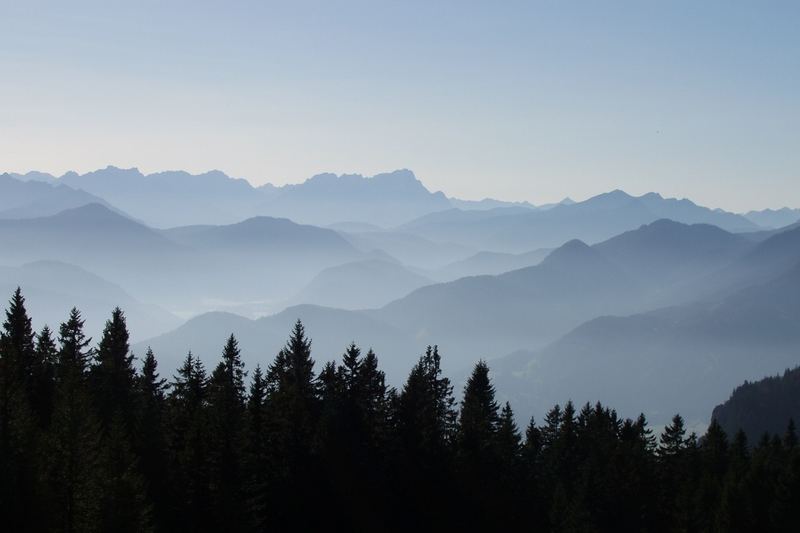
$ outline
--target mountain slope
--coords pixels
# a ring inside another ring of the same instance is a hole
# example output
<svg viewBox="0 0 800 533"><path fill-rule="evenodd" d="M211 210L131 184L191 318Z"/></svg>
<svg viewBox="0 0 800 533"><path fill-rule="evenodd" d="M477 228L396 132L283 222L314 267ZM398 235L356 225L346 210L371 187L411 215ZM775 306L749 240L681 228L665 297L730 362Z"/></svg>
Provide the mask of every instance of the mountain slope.
<svg viewBox="0 0 800 533"><path fill-rule="evenodd" d="M708 272L718 270L743 255L752 248L751 242L740 235L734 234L708 224L695 224L689 225L666 219L662 219L594 245L596 249L640 278L645 278L653 283L666 286L684 280L690 280Z"/></svg>
<svg viewBox="0 0 800 533"><path fill-rule="evenodd" d="M665 199L653 193L636 198L621 191L613 191L573 204L560 204L551 209L520 212L497 210L475 214L456 210L426 216L406 224L402 229L431 239L476 247L483 250L517 253L537 248L556 246L570 239L576 238L589 243L599 242L625 231L665 218L685 223L702 223L713 224L730 231L758 230L757 226L742 216L698 206L687 200Z"/></svg>
<svg viewBox="0 0 800 533"><path fill-rule="evenodd" d="M422 343L411 341L401 332L359 311L346 311L309 305L303 305L289 308L280 313L254 320L227 313L208 313L192 319L172 332L144 341L135 346L137 353L141 353L150 345L158 356L164 372L175 370L189 349L208 364L217 360L227 336L233 333L237 337L244 361L250 369L259 364L265 369L284 345L295 321L302 320L311 339L313 356L319 366L330 360L339 359L349 342L355 342L364 349L374 348L387 375L392 383L401 383L409 369L408 361L418 358L424 348Z"/></svg>
<svg viewBox="0 0 800 533"><path fill-rule="evenodd" d="M118 286L77 266L53 261L38 261L17 267L0 267L0 295L5 298L18 286L22 287L29 313L34 319L37 329L46 323L56 332L60 323L67 318L72 307L79 307L86 322L86 331L89 336L99 338L105 322L109 318L113 308L119 306L125 311L128 325L134 340L161 334L178 326L181 321L175 316L156 306L141 303Z"/></svg>
<svg viewBox="0 0 800 533"><path fill-rule="evenodd" d="M137 169L122 169L110 167L81 175L71 172L58 179L60 183L85 190L106 200L135 217L155 227L167 227L180 225L204 223L232 223L256 214L255 206L264 199L267 189L257 191L246 180L231 178L218 170L196 175L181 171L161 172L145 176Z"/></svg>
<svg viewBox="0 0 800 533"><path fill-rule="evenodd" d="M466 365L481 357L495 357L518 347L545 343L585 320L603 313L636 308L641 289L627 274L582 242L572 241L552 253L539 265L510 272L497 276L476 276L421 288L375 312L378 318L406 332L414 338L443 345L453 354L450 359Z"/></svg>
<svg viewBox="0 0 800 533"><path fill-rule="evenodd" d="M171 240L185 246L200 250L230 253L235 252L255 255L261 253L282 261L280 254L290 253L296 256L328 254L340 259L357 256L357 251L335 231L308 225L301 225L286 219L258 216L234 224L215 226L192 226L172 228L160 232Z"/></svg>
<svg viewBox="0 0 800 533"><path fill-rule="evenodd" d="M435 277L442 281L451 281L462 277L482 275L494 275L539 264L552 250L545 248L519 254L515 254L483 251L461 260L448 264L435 272Z"/></svg>
<svg viewBox="0 0 800 533"><path fill-rule="evenodd" d="M111 206L98 197L81 190L74 189L66 185L49 183L35 180L27 181L21 181L8 174L1 174L0 179L0 219L33 218L53 215L65 210L82 206L93 203L102 204L113 210Z"/></svg>
<svg viewBox="0 0 800 533"><path fill-rule="evenodd" d="M800 421L800 366L786 371L783 374L765 378L754 382L747 382L735 388L728 400L714 408L712 415L730 437L740 430L745 432L751 445L755 445L765 432L771 435L783 435L790 420Z"/></svg>
<svg viewBox="0 0 800 533"><path fill-rule="evenodd" d="M771 209L766 209L759 211L750 211L744 214L747 219L760 226L766 228L781 228L795 223L800 221L800 209L793 209L785 207L777 210Z"/></svg>
<svg viewBox="0 0 800 533"><path fill-rule="evenodd" d="M313 177L300 184L283 186L277 194L260 205L260 211L275 216L283 216L307 223L323 225L347 221L360 221L385 226L395 225L434 211L451 208L450 201L440 192L433 193L427 190L411 171L405 169L373 176L322 174Z"/></svg>
<svg viewBox="0 0 800 533"><path fill-rule="evenodd" d="M364 309L377 308L405 295L422 286L432 283L429 279L410 271L399 263L382 259L367 259L327 268L319 273L309 284L291 300L295 303L313 304L344 309Z"/></svg>
<svg viewBox="0 0 800 533"><path fill-rule="evenodd" d="M750 377L771 374L798 363L800 349L800 263L791 270L765 283L756 284L729 294L690 304L630 316L602 317L587 322L543 350L518 354L497 362L500 383L510 395L523 397L531 412L538 412L568 389L578 403L600 400L615 405L627 417L635 409L641 409L657 423L665 421L678 410L691 421L702 422L716 402L737 384Z"/></svg>
<svg viewBox="0 0 800 533"><path fill-rule="evenodd" d="M0 242L6 261L34 260L48 258L72 262L89 259L101 260L105 263L116 263L122 260L136 257L140 253L167 252L179 250L177 245L151 229L119 214L100 204L90 204L67 210L51 216L26 219L0 220Z"/></svg>

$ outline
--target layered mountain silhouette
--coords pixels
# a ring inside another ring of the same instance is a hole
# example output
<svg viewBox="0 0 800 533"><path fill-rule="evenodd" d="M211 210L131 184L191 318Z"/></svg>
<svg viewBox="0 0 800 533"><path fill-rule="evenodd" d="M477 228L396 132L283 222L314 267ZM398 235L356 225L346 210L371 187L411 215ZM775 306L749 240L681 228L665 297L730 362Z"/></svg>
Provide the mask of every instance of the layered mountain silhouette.
<svg viewBox="0 0 800 533"><path fill-rule="evenodd" d="M435 277L442 281L451 281L463 277L482 275L494 275L539 264L553 250L544 248L518 254L482 251L463 259L449 264L436 271Z"/></svg>
<svg viewBox="0 0 800 533"><path fill-rule="evenodd" d="M450 208L452 204L442 192L430 193L410 170L399 170L367 178L360 175L348 175L321 174L308 179L303 184L283 186L275 195L260 206L259 211L276 216L285 216L302 222L320 225L343 221L361 221L383 226L397 225L427 213Z"/></svg>
<svg viewBox="0 0 800 533"><path fill-rule="evenodd" d="M65 210L82 206L93 203L102 204L109 208L114 209L105 200L81 190L53 182L31 179L27 181L19 179L17 175L6 174L0 174L0 219L8 219L31 218L53 215Z"/></svg>
<svg viewBox="0 0 800 533"><path fill-rule="evenodd" d="M563 391L571 390L576 402L601 400L622 410L643 409L658 424L678 410L697 423L737 384L793 367L800 352L800 228L791 209L738 215L651 193L636 197L617 190L582 201L543 206L495 201L460 201L429 190L407 169L374 176L322 174L297 185L256 187L215 170L198 176L182 172L144 173L112 167L86 174L69 173L59 178L40 173L0 176L0 247L3 251L0 287L9 292L21 284L36 315L49 322L62 320L71 304L82 307L94 332L114 305L125 306L136 338L145 338L175 364L189 348L210 360L218 356L220 340L234 332L253 361L273 357L294 320L302 318L315 338L319 362L337 357L350 341L376 348L396 385L428 344L439 344L446 371L460 372L480 358L489 360L501 394L513 400L523 418L564 400ZM177 316L189 321L179 328Z"/></svg>
<svg viewBox="0 0 800 533"><path fill-rule="evenodd" d="M205 361L212 361L218 358L221 348L219 332L226 331L226 335L235 334L244 360L249 368L272 358L285 346L287 328L291 329L297 319L301 320L311 335L312 347L315 359L321 363L339 358L347 346L354 341L365 350L373 346L380 357L381 365L392 382L398 383L406 377L408 358L424 350L424 345L409 338L402 332L380 321L361 311L347 311L310 305L302 305L289 308L278 314L252 320L234 314L217 312L204 314L190 320L172 332L141 342L133 348L140 354L150 345L158 354L163 368L176 368L188 350Z"/></svg>
<svg viewBox="0 0 800 533"><path fill-rule="evenodd" d="M321 272L301 291L292 300L293 302L319 305L344 309L371 309L379 307L404 296L422 286L434 283L428 278L412 271L396 261L379 258L361 260L327 268Z"/></svg>
<svg viewBox="0 0 800 533"><path fill-rule="evenodd" d="M29 310L35 313L35 327L39 329L46 324L55 332L72 307L79 307L86 322L86 334L98 339L105 323L113 309L118 306L124 308L134 339L143 339L169 331L180 325L181 320L158 306L143 304L120 287L77 266L55 261L38 261L16 267L0 266L0 293L9 294L19 286L27 297Z"/></svg>
<svg viewBox="0 0 800 533"><path fill-rule="evenodd" d="M583 322L602 315L623 315L646 311L690 297L685 287L746 256L755 245L746 239L707 225L689 225L666 221L659 221L592 247L575 239L556 249L538 265L491 276L466 277L452 282L425 286L381 308L363 312L368 316L402 334L410 345L420 347L436 342L448 356L444 362L452 368L469 365L479 358L495 358L523 347L534 348L544 347ZM409 363L416 356L415 352L397 355ZM669 250L661 255L652 253L654 248ZM354 330L349 334L356 338L366 333ZM342 268L352 278L352 265ZM370 287L369 282L353 285Z"/></svg>
<svg viewBox="0 0 800 533"><path fill-rule="evenodd" d="M450 200L443 193L428 191L410 170L400 170L375 176L320 174L300 184L277 187L268 184L254 188L247 180L232 178L217 170L195 175L182 171L167 171L145 175L136 168L124 169L110 166L103 169L83 174L69 172L58 178L42 173L30 173L24 176L14 175L33 185L60 184L79 189L103 199L134 217L156 228L203 224L230 224L255 216L287 217L298 222L324 225L347 221L365 222L383 226L397 225L427 213L452 207ZM482 208L483 204L477 203L473 208Z"/></svg>
<svg viewBox="0 0 800 533"><path fill-rule="evenodd" d="M758 211L750 211L744 214L744 216L759 226L766 228L781 228L795 223L800 221L800 209L793 209L785 207L778 209L766 209Z"/></svg>
<svg viewBox="0 0 800 533"><path fill-rule="evenodd" d="M555 247L568 240L576 238L591 244L602 241L622 232L665 218L689 224L700 223L712 224L729 231L753 231L760 228L743 216L699 206L688 200L666 199L655 193L634 197L618 190L596 196L585 201L567 205L559 205L547 210L535 210L497 209L476 213L453 210L427 215L404 225L402 230L425 236L430 239L470 246L483 250L517 253L545 247Z"/></svg>
<svg viewBox="0 0 800 533"><path fill-rule="evenodd" d="M800 248L795 245L794 235L788 231L769 240L710 278L724 280L727 272L748 272L752 275L749 286L740 288L742 277L699 301L628 316L600 317L585 323L551 345L539 351L516 353L496 363L504 388L509 394L526 396L531 406L551 400L564 389L576 391L574 400L581 402L600 397L605 401L616 402L620 410L647 407L647 412L657 420L667 420L673 409L696 421L704 420L713 405L737 384L745 380L773 374L797 363L800 345ZM785 269L791 255L795 265ZM614 370L625 369L624 376Z"/></svg>

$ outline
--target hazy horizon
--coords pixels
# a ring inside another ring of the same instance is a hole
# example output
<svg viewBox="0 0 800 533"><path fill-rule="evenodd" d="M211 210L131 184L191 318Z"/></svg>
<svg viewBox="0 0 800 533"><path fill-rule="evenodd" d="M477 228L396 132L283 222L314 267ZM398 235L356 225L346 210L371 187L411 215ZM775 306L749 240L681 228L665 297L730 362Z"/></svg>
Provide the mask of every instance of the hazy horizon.
<svg viewBox="0 0 800 533"><path fill-rule="evenodd" d="M318 175L333 174L338 177L347 176L359 176L363 178L370 179L378 175L404 171L409 171L432 193L442 192L447 198L470 201L493 200L504 202L522 203L527 202L536 206L555 204L567 200L581 202L603 194L620 190L632 196L637 197L651 193L656 193L667 199L690 200L697 204L714 209L725 209L720 206L712 204L704 204L686 195L668 195L657 189L635 191L619 188L612 188L583 196L561 196L556 199L545 201L534 198L508 198L492 196L464 197L453 194L446 190L437 189L430 187L425 179L409 168L384 169L372 174L360 172L321 172L304 178L296 182L276 183L267 181L257 182L246 176L239 176L233 175L220 168L211 168L194 172L176 168L145 170L139 166L125 167L110 164L80 172L70 169L61 173L51 172L38 168L19 171L15 170L0 169L0 173L9 173L17 175L23 175L33 172L40 172L59 178L72 172L82 175L111 168L117 168L121 170L137 170L146 177L151 175L175 172L187 172L191 175L196 176L216 172L224 173L228 178L247 181L254 188L266 185L272 185L278 187L301 184ZM797 209L797 204L784 204L761 207L753 207L729 211L737 213L744 213L769 209L778 210L784 208Z"/></svg>
<svg viewBox="0 0 800 533"><path fill-rule="evenodd" d="M2 3L0 13L7 24L0 57L6 83L0 84L0 156L7 171L86 172L109 164L151 171L178 168L198 173L214 167L258 183L296 183L321 172L374 174L393 168L412 168L428 187L463 199L494 198L548 203L567 196L578 199L619 188L636 195L651 191L736 211L800 204L798 106L800 43L796 30L800 6L786 2L762 6L727 2L556 6L544 3L512 3L499 10L488 4L416 3L377 5L365 3L244 4L234 11L217 4L179 3L124 6L103 3Z"/></svg>

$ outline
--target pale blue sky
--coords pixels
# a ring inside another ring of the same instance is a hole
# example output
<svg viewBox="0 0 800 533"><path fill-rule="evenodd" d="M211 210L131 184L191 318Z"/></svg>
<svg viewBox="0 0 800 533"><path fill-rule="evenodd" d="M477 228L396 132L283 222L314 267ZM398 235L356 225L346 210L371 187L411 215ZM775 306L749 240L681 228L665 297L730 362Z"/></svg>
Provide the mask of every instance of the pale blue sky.
<svg viewBox="0 0 800 533"><path fill-rule="evenodd" d="M412 2L179 2L155 1L49 2L0 0L0 170L86 171L111 164L151 171L180 168L195 172L216 168L257 183L297 182L322 171L372 173L404 167L412 169L431 188L465 198L489 196L542 203L570 196L578 199L616 187L638 194L652 190L734 210L800 204L800 2L597 1L587 2Z"/></svg>

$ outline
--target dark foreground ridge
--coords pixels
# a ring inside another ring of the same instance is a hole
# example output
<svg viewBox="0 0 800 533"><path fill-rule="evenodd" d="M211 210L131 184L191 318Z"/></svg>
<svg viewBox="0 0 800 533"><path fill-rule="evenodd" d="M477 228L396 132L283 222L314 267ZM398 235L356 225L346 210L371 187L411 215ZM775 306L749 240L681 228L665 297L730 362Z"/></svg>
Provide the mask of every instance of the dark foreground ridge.
<svg viewBox="0 0 800 533"><path fill-rule="evenodd" d="M209 372L190 352L173 380L161 379L152 350L139 362L130 353L125 315L115 309L96 348L84 335L81 314L75 309L55 333L47 328L35 335L19 289L11 299L0 339L0 528L5 531L407 531L411 530L658 531L794 531L800 493L800 449L792 423L783 437L767 435L752 447L741 430L730 439L714 420L702 438L687 434L678 415L657 439L643 418L623 420L604 405L554 407L541 422L518 430L510 405L498 406L486 363L477 363L457 407L450 381L441 375L439 352L432 346L422 355L400 391L387 387L373 350L363 353L354 343L346 348L340 363L327 362L315 376L310 340L298 320L286 345L269 365L245 371L234 336L225 341L220 362Z"/></svg>

